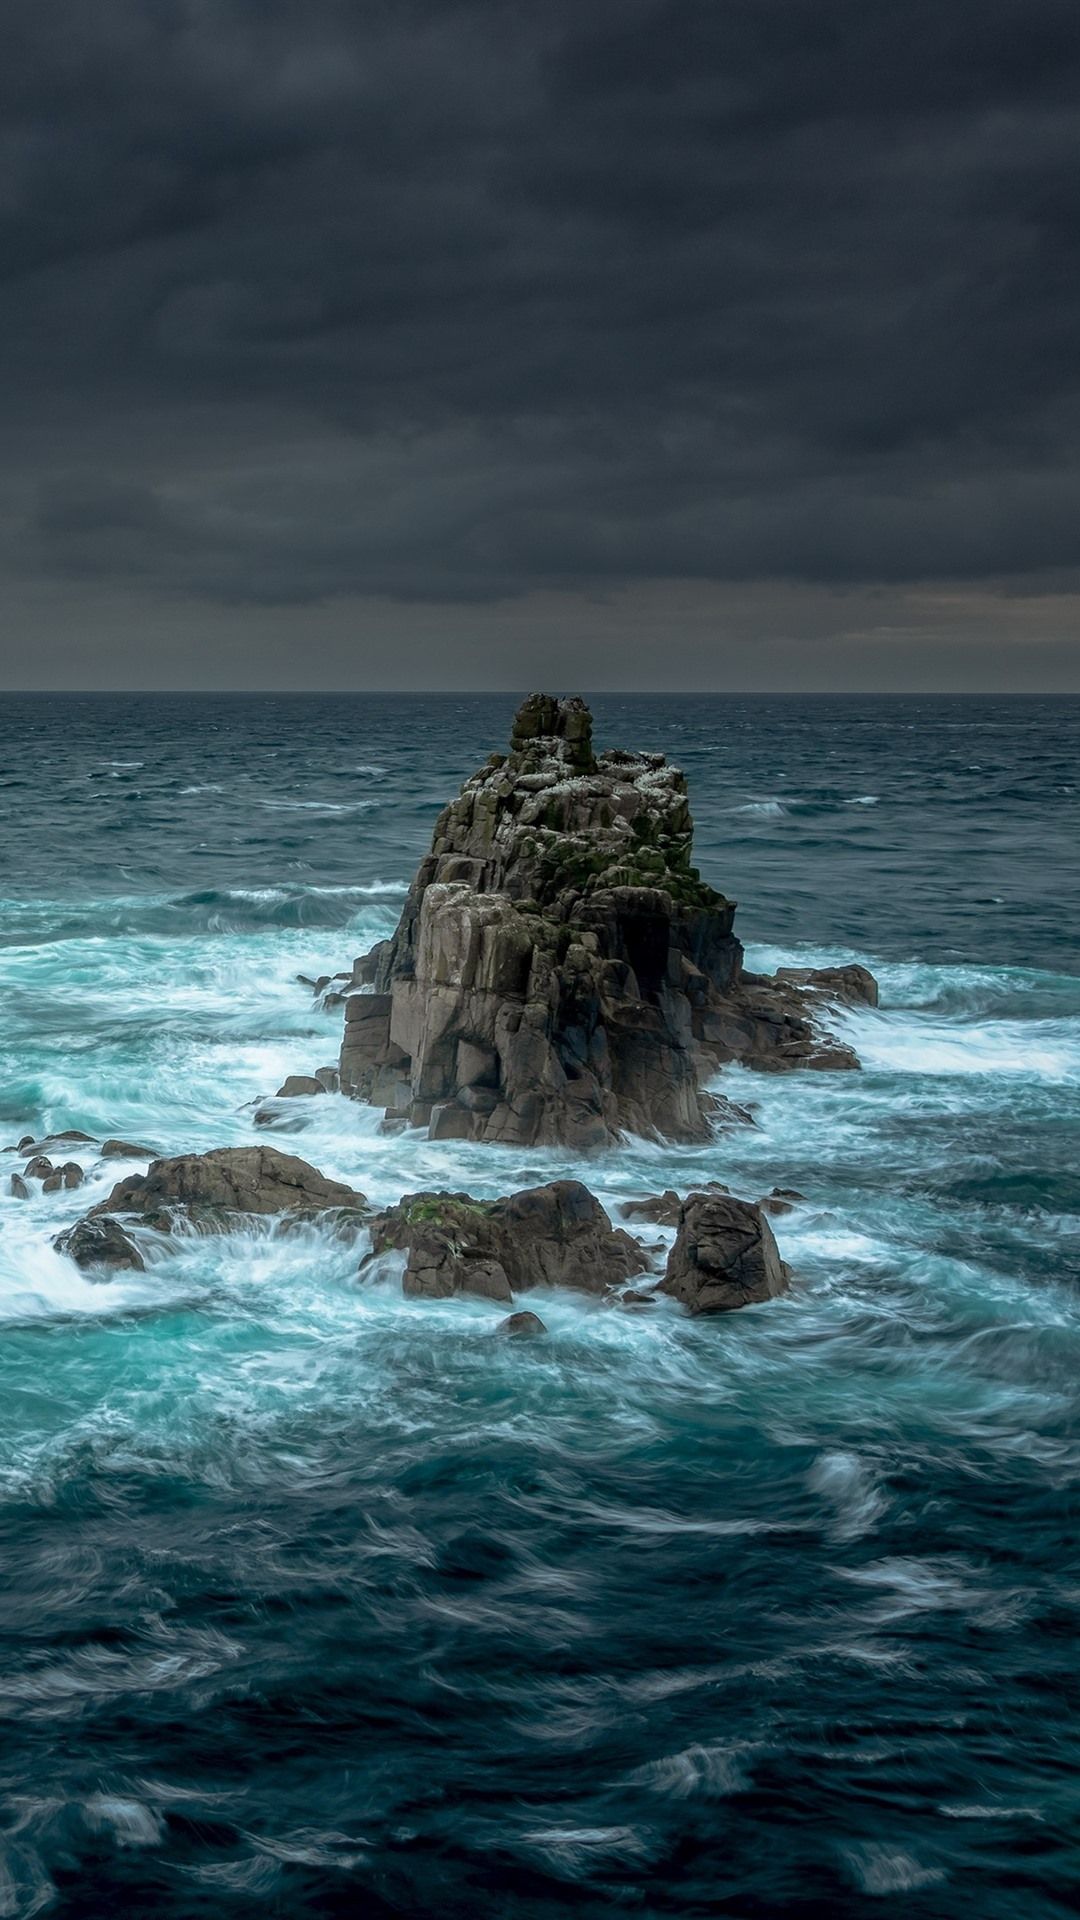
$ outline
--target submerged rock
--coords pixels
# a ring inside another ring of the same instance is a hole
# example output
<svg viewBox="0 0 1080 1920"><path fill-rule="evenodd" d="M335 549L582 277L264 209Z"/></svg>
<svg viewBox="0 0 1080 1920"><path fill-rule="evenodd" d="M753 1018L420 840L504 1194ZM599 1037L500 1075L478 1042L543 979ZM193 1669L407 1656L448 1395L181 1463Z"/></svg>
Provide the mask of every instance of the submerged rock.
<svg viewBox="0 0 1080 1920"><path fill-rule="evenodd" d="M115 1270L143 1271L145 1264L140 1251L117 1220L107 1217L96 1218L88 1216L57 1237L54 1243L56 1250L68 1256L81 1268L103 1267Z"/></svg>
<svg viewBox="0 0 1080 1920"><path fill-rule="evenodd" d="M499 1322L495 1330L496 1334L508 1338L532 1338L546 1334L547 1328L538 1315L528 1310L522 1310L514 1313Z"/></svg>
<svg viewBox="0 0 1080 1920"><path fill-rule="evenodd" d="M118 1138L110 1138L103 1142L100 1149L100 1158L131 1158L152 1160L158 1157L157 1149L134 1143Z"/></svg>
<svg viewBox="0 0 1080 1920"><path fill-rule="evenodd" d="M24 1135L15 1147L10 1147L4 1150L24 1153L43 1153L47 1150L66 1145L94 1145L94 1137L79 1129L70 1129L49 1134L38 1139L31 1135Z"/></svg>
<svg viewBox="0 0 1080 1920"><path fill-rule="evenodd" d="M682 1203L677 1234L659 1290L683 1303L693 1315L722 1313L774 1298L788 1290L788 1270L781 1259L771 1228L760 1207L723 1192L692 1192Z"/></svg>
<svg viewBox="0 0 1080 1920"><path fill-rule="evenodd" d="M779 1216L790 1213L798 1206L806 1203L807 1197L798 1190L774 1187L769 1194L763 1197L759 1203L761 1208L765 1213L775 1216Z"/></svg>
<svg viewBox="0 0 1080 1920"><path fill-rule="evenodd" d="M372 1252L365 1264L391 1248L408 1252L402 1291L413 1297L446 1298L461 1292L510 1301L517 1292L543 1287L565 1287L600 1295L646 1266L640 1245L628 1234L614 1227L597 1199L578 1181L558 1181L488 1202L461 1193L416 1193L371 1220Z"/></svg>
<svg viewBox="0 0 1080 1920"><path fill-rule="evenodd" d="M18 1173L13 1173L10 1177L10 1192L13 1197L24 1200L31 1198L31 1192L24 1179Z"/></svg>
<svg viewBox="0 0 1080 1920"><path fill-rule="evenodd" d="M705 1140L721 1111L700 1084L727 1060L774 1072L800 1066L857 1067L852 1050L816 1027L826 1005L869 998L873 982L861 969L831 969L772 979L744 973L732 902L704 882L691 862L693 830L684 775L655 753L593 752L591 715L582 701L531 695L515 717L509 755L494 754L440 816L394 935L353 966L340 1062L340 1090L428 1128L432 1137L516 1144L557 1143L584 1152L607 1146L624 1131L682 1141Z"/></svg>
<svg viewBox="0 0 1080 1920"><path fill-rule="evenodd" d="M338 1209L355 1211L367 1208L364 1196L345 1184L331 1180L304 1161L266 1146L221 1149L154 1161L145 1175L131 1174L117 1183L108 1197L90 1210L89 1220L117 1213L138 1213L151 1224L165 1227L178 1210L190 1215L242 1213L264 1215L299 1212L309 1214Z"/></svg>

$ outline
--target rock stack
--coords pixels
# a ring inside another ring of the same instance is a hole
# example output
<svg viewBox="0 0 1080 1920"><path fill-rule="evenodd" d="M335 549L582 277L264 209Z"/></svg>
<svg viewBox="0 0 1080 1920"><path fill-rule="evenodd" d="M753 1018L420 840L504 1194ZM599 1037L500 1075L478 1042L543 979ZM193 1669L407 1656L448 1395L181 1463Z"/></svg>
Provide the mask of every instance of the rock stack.
<svg viewBox="0 0 1080 1920"><path fill-rule="evenodd" d="M357 963L346 1003L340 1075L341 1091L386 1109L389 1120L428 1128L431 1136L596 1151L626 1132L684 1142L706 1139L715 1102L701 1084L731 1059L762 1070L859 1065L852 1051L816 1026L830 1002L877 1003L873 977L857 966L766 978L745 972L731 902L702 880L691 859L693 828L684 776L657 753L593 752L591 713L583 701L533 694L516 713L508 755L493 754L440 816L393 936Z"/></svg>

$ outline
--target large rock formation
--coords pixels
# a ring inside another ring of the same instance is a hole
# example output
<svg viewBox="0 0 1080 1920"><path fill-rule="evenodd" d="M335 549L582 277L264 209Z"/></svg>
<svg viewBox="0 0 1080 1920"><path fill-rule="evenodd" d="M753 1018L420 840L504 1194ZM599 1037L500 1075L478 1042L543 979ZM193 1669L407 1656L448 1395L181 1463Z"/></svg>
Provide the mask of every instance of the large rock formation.
<svg viewBox="0 0 1080 1920"><path fill-rule="evenodd" d="M677 1299L695 1316L722 1313L771 1299L788 1290L788 1276L769 1223L758 1205L712 1190L689 1194L681 1205L676 1239L670 1253L660 1291Z"/></svg>
<svg viewBox="0 0 1080 1920"><path fill-rule="evenodd" d="M592 1294L603 1294L646 1267L641 1247L628 1233L614 1228L598 1200L579 1182L567 1180L522 1191L488 1203L463 1194L417 1192L371 1220L372 1259L393 1248L408 1252L402 1289L410 1297L445 1298L462 1293L510 1302L517 1292L543 1287L565 1287Z"/></svg>
<svg viewBox="0 0 1080 1920"><path fill-rule="evenodd" d="M624 1131L685 1142L708 1137L710 1103L700 1083L730 1059L772 1072L799 1066L857 1067L852 1051L814 1026L827 1002L877 999L873 979L860 968L774 980L744 972L742 948L733 931L734 904L704 882L691 862L692 828L685 777L659 754L593 751L590 712L581 700L531 695L516 715L509 755L494 754L440 816L394 935L357 964L347 1002L339 1078L342 1091L385 1108L393 1118L428 1127L432 1136L522 1144L558 1143L582 1152L604 1146Z"/></svg>

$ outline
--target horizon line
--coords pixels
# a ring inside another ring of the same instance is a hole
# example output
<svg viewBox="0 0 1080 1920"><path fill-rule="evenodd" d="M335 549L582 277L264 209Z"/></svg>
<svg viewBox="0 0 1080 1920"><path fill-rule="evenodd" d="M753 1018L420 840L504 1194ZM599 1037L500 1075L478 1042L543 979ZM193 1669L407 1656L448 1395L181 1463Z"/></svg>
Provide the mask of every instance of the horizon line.
<svg viewBox="0 0 1080 1920"><path fill-rule="evenodd" d="M307 688L243 687L21 687L5 689L7 698L42 697L248 698L253 697L302 698L384 697L399 698L489 698L520 697L539 690L535 684L504 688L346 687ZM867 699L944 698L971 699L1080 699L1080 688L1017 689L883 688L762 688L698 687L666 689L653 687L581 688L579 698L697 698L708 696L753 699L863 698Z"/></svg>

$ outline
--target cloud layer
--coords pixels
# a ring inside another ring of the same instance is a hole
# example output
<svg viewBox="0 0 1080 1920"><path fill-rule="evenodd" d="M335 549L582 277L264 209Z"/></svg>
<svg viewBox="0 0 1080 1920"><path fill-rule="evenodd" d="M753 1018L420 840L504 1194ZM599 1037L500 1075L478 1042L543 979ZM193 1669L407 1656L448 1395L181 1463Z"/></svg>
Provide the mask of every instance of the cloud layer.
<svg viewBox="0 0 1080 1920"><path fill-rule="evenodd" d="M11 579L259 611L354 596L414 604L487 605L517 596L615 594L671 583L797 583L841 592L945 582L1005 586L1013 595L1075 588L1078 580L1080 13L1071 0L907 0L900 6L846 0L442 0L96 0L7 0L0 86L0 386L7 450L0 478L0 560Z"/></svg>

